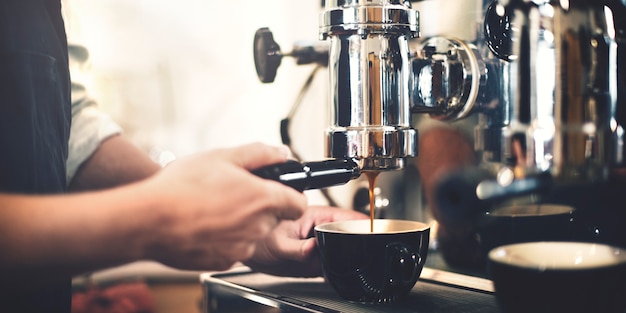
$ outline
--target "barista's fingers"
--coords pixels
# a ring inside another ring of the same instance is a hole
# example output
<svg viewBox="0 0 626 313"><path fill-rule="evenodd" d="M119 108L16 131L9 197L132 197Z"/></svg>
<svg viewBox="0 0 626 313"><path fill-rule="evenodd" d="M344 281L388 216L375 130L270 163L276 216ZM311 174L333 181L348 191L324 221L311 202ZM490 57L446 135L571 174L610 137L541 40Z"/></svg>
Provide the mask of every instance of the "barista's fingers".
<svg viewBox="0 0 626 313"><path fill-rule="evenodd" d="M329 222L347 220L369 219L369 216L358 211L347 209L339 209L327 206L319 206L310 206L307 210L305 216L300 220L298 232L299 236L304 239L314 237L315 233L314 230L315 226Z"/></svg>
<svg viewBox="0 0 626 313"><path fill-rule="evenodd" d="M280 249L273 252L275 257L279 259L301 262L308 260L316 249L316 242L315 238L311 238L303 240L302 239L286 238L282 238L280 244Z"/></svg>
<svg viewBox="0 0 626 313"><path fill-rule="evenodd" d="M208 263L212 264L211 270L226 270L233 266L236 262L250 258L254 254L255 248L255 241L240 241L238 242L224 242L223 244L217 245L210 250L211 259Z"/></svg>
<svg viewBox="0 0 626 313"><path fill-rule="evenodd" d="M238 165L249 170L252 170L267 165L284 162L289 157L290 151L286 146L271 146L260 143L252 143L233 149L223 151L228 154L227 158L231 159Z"/></svg>
<svg viewBox="0 0 626 313"><path fill-rule="evenodd" d="M308 239L295 241L293 245L297 245L298 248L293 250L293 254L287 256L288 258L293 260L302 262L308 260L313 254L316 248L316 238L310 238Z"/></svg>
<svg viewBox="0 0 626 313"><path fill-rule="evenodd" d="M250 258L254 254L255 246L256 242L252 241L245 241L243 242L233 243L229 250L231 254L228 259L233 263L240 260Z"/></svg>
<svg viewBox="0 0 626 313"><path fill-rule="evenodd" d="M276 217L279 221L284 219L291 220L298 219L305 212L307 205L307 199L303 194L291 188L274 181L271 181L264 185L267 186L266 194L270 196L264 198L269 201L266 205Z"/></svg>
<svg viewBox="0 0 626 313"><path fill-rule="evenodd" d="M305 259L309 258L315 251L317 247L317 243L315 238L311 238L301 241L301 247L300 251L301 251L300 255Z"/></svg>

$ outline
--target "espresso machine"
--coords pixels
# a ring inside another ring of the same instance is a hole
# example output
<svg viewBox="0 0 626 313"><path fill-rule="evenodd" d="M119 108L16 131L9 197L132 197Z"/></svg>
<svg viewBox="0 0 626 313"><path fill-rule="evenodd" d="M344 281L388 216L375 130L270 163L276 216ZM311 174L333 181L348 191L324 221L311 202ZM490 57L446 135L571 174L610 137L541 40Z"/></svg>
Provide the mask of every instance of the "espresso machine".
<svg viewBox="0 0 626 313"><path fill-rule="evenodd" d="M300 64L313 64L327 71L329 121L324 133L326 161L283 163L256 171L261 176L276 179L301 191L350 183L368 171L402 174L401 183L381 187L400 195L404 216L393 216L411 219L415 211L429 210L441 226L465 230L480 216L508 204L553 204L574 207L572 240L596 242L626 247L626 210L622 193L626 191L626 172L624 168L625 79L624 52L626 5L624 0L328 0L322 3L319 26L319 42L295 44L291 51L283 52L267 27L258 30L253 41L256 69L261 82L273 82L283 57L292 57ZM405 301L388 306L347 302L337 296L321 278L281 278L244 270L202 275L207 312L227 311L240 299L291 312L501 312L493 297L493 286L483 273L456 271L428 263L437 256L429 253L420 281ZM284 143L290 146L289 117L280 124ZM460 137L428 137L438 129L451 130ZM426 175L447 162L434 180ZM428 201L409 201L422 191ZM464 143L453 138L467 139L469 153L463 149Z"/></svg>
<svg viewBox="0 0 626 313"><path fill-rule="evenodd" d="M431 147L420 146L418 131L423 123L428 125L432 122L453 124L467 134L474 149L472 165L455 168L435 181L430 205L437 205L438 217L452 223L468 221L493 207L510 202L555 203L569 205L576 209L577 228L573 239L626 246L626 214L620 193L626 190L624 166L624 125L626 121L624 71L624 33L626 6L622 0L474 0L470 1L438 0L411 1L391 0L334 0L323 3L318 33L322 43L295 47L291 52L283 53L267 28L260 29L255 36L255 61L261 82L272 82L284 55L293 57L301 64L316 63L328 69L329 124L325 132L325 155L332 160L349 160L352 169L340 183L345 183L365 171L412 172L414 160L430 152ZM415 210L418 204L402 201L406 211ZM405 193L419 192L415 186L404 186ZM405 184L420 183L418 179L404 180Z"/></svg>

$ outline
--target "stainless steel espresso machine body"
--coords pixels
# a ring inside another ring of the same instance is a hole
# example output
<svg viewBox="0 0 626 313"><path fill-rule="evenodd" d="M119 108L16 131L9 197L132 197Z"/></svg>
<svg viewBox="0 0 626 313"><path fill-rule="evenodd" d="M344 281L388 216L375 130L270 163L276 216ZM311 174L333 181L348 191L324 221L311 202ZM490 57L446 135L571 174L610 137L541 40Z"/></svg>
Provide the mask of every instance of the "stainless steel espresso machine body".
<svg viewBox="0 0 626 313"><path fill-rule="evenodd" d="M420 104L456 103L458 99L466 99L461 118L469 115L477 118L473 138L478 163L476 168L459 171L439 181L436 198L441 214L451 220L466 220L479 213L513 199L536 203L564 203L577 209L578 225L574 239L600 241L622 245L626 244L622 225L626 214L620 206L620 192L626 190L623 173L615 175L624 165L624 95L623 60L624 4L617 1L600 1L501 0L482 2L482 17L474 39L460 39L449 33L430 35L416 43L417 56L414 68L413 106L419 109Z"/></svg>
<svg viewBox="0 0 626 313"><path fill-rule="evenodd" d="M485 13L485 42L494 56L506 62L500 62L485 55L485 63L497 73L500 91L485 100L489 103L496 98L498 105L493 109L482 103L480 112L485 116L480 125L479 131L483 138L481 147L483 151L496 150L485 155L484 162L497 162L513 168L515 178L531 176L547 172L558 182L569 183L603 181L607 180L610 169L623 163L623 129L616 119L618 50L613 9L597 1L565 1L501 1L490 4ZM495 127L502 146L494 150L488 142Z"/></svg>
<svg viewBox="0 0 626 313"><path fill-rule="evenodd" d="M407 160L417 155L419 122L429 119L463 124L473 143L477 162L473 168L461 168L438 181L435 199L442 214L451 219L463 220L511 199L533 202L562 203L576 207L581 221L579 240L593 240L626 245L626 210L618 205L626 188L623 168L624 164L624 55L625 3L619 0L437 0L412 1L390 0L334 0L326 2L320 16L320 38L329 43L325 49L311 48L310 60L319 60L319 55L328 54L330 125L326 132L326 155L331 158L355 160L361 170L391 170L408 168ZM280 50L276 46L260 52L274 57L273 66L278 67ZM405 202L406 210L415 210L412 204Z"/></svg>
<svg viewBox="0 0 626 313"><path fill-rule="evenodd" d="M326 8L320 17L320 31L321 39L330 41L329 56L330 119L331 124L326 133L326 156L333 158L357 158L363 170L390 170L403 168L405 158L415 156L417 152L417 132L411 127L409 89L410 68L409 39L419 36L418 12L412 9L409 1L392 0L376 1L327 1Z"/></svg>

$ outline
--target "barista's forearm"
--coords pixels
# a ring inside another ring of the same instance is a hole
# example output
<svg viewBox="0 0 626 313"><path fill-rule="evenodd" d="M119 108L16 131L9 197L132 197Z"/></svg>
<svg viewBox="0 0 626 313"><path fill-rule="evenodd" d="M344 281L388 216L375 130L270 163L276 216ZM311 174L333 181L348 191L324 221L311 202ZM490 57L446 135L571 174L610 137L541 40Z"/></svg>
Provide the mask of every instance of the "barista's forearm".
<svg viewBox="0 0 626 313"><path fill-rule="evenodd" d="M119 134L105 140L89 159L84 162L77 171L73 179L70 183L70 191L76 191L95 190L109 188L141 180L150 176L160 170L160 166L149 158L149 156Z"/></svg>
<svg viewBox="0 0 626 313"><path fill-rule="evenodd" d="M0 194L0 280L6 281L9 275L22 280L26 276L33 278L42 273L57 273L61 275L74 275L100 268L107 267L138 260L144 257L145 246L152 239L147 230L154 228L145 225L151 225L151 218L157 218L153 210L157 204L155 197L147 192L144 183L137 183L125 187L104 191L61 196L33 196Z"/></svg>

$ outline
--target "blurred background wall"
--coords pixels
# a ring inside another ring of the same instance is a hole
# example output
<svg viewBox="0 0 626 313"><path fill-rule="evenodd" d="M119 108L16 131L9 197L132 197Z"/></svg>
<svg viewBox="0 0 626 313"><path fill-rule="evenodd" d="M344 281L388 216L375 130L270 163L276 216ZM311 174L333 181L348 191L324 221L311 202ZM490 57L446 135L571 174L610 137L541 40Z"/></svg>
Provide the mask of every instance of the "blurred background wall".
<svg viewBox="0 0 626 313"><path fill-rule="evenodd" d="M205 0L64 0L64 11L70 42L84 45L90 51L90 60L86 67L88 75L72 78L83 80L102 107L123 127L126 136L143 149L155 156L164 151L179 156L198 151L259 141L271 144L280 144L279 123L288 113L303 83L312 70L312 66L297 66L291 58L284 57L274 84L262 84L257 78L254 65L252 44L255 31L261 27L269 27L284 53L290 51L293 43L299 40L318 41L318 15L320 11L320 1L314 0L225 1ZM299 152L308 160L323 158L323 130L326 124L327 96L327 70L320 71L302 106L300 117L292 128Z"/></svg>

